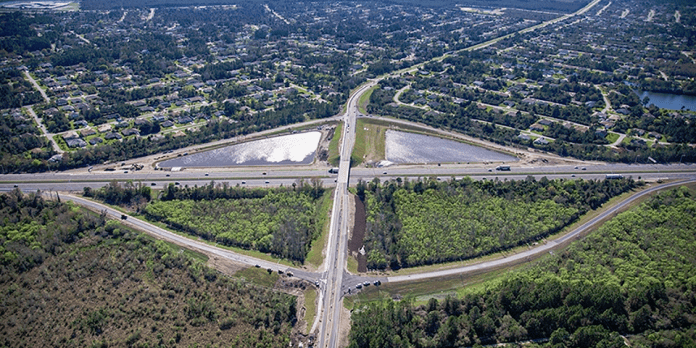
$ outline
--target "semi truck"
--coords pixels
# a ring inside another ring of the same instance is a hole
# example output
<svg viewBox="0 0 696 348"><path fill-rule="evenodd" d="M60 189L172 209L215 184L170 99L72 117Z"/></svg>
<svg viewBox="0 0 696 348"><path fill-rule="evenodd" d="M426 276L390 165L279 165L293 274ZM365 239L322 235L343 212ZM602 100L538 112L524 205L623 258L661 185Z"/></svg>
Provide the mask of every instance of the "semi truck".
<svg viewBox="0 0 696 348"><path fill-rule="evenodd" d="M496 170L501 171L511 171L510 166L500 166L496 167Z"/></svg>

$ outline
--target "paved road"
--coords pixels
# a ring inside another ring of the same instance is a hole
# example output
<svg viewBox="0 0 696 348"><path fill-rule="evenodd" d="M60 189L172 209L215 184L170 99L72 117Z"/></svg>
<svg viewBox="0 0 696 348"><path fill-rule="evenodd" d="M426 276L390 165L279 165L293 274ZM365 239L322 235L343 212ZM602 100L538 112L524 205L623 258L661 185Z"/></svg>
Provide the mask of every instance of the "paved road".
<svg viewBox="0 0 696 348"><path fill-rule="evenodd" d="M346 114L344 116L345 127L341 145L339 170L334 197L334 204L329 239L325 261L326 269L326 285L323 289L320 300L318 320L321 320L321 327L319 337L319 347L338 347L340 314L342 308L343 282L347 257L347 248L349 212L349 197L348 188L350 169L350 158L355 142L355 129L358 110L358 101L361 95L376 83L371 81L358 88L348 101Z"/></svg>

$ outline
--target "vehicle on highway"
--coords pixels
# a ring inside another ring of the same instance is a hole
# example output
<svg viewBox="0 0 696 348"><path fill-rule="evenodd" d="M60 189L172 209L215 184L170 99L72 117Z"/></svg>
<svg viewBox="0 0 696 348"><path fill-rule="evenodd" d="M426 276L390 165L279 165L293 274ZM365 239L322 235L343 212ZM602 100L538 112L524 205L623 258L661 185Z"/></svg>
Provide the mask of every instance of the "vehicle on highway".
<svg viewBox="0 0 696 348"><path fill-rule="evenodd" d="M500 165L502 166L497 166L496 169L498 171L511 171L510 166L504 166Z"/></svg>
<svg viewBox="0 0 696 348"><path fill-rule="evenodd" d="M586 170L586 167L582 167L581 171L582 170Z"/></svg>
<svg viewBox="0 0 696 348"><path fill-rule="evenodd" d="M243 185L246 184L246 181L241 181L242 186Z"/></svg>
<svg viewBox="0 0 696 348"><path fill-rule="evenodd" d="M122 220L126 220L127 219L127 215L123 214L121 214L121 218Z"/></svg>
<svg viewBox="0 0 696 348"><path fill-rule="evenodd" d="M369 281L365 281L363 284L363 286L365 286L366 287L370 285L370 282Z"/></svg>
<svg viewBox="0 0 696 348"><path fill-rule="evenodd" d="M623 175L621 174L606 174L606 179L622 179L623 177Z"/></svg>
<svg viewBox="0 0 696 348"><path fill-rule="evenodd" d="M209 176L209 173L205 173L205 176Z"/></svg>
<svg viewBox="0 0 696 348"><path fill-rule="evenodd" d="M179 182L175 182L175 185L180 185L180 183Z"/></svg>
<svg viewBox="0 0 696 348"><path fill-rule="evenodd" d="M166 177L170 177L170 174L166 174Z"/></svg>
<svg viewBox="0 0 696 348"><path fill-rule="evenodd" d="M338 167L334 167L328 170L330 171L327 171L331 174L337 174L339 172L339 168Z"/></svg>
<svg viewBox="0 0 696 348"><path fill-rule="evenodd" d="M265 184L269 184L270 183L267 179L265 182Z"/></svg>
<svg viewBox="0 0 696 348"><path fill-rule="evenodd" d="M152 182L154 183L151 183L151 186L156 186L156 183Z"/></svg>
<svg viewBox="0 0 696 348"><path fill-rule="evenodd" d="M385 171L384 170L383 175L386 175L388 173Z"/></svg>
<svg viewBox="0 0 696 348"><path fill-rule="evenodd" d="M381 281L379 280L375 280L373 284L376 286L381 285Z"/></svg>

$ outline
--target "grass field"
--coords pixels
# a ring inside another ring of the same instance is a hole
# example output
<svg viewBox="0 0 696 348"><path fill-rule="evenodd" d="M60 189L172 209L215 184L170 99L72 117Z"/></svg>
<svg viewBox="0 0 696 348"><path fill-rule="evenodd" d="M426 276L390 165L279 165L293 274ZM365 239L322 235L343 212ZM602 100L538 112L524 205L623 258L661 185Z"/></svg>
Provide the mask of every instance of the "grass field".
<svg viewBox="0 0 696 348"><path fill-rule="evenodd" d="M328 241L328 238L330 226L330 214L333 201L332 196L333 190L326 190L323 197L321 198L320 207L320 211L318 214L322 220L317 222L318 224L322 224L323 226L321 235L315 240L313 242L310 250L307 255L306 262L310 265L318 268L323 262L323 250Z"/></svg>
<svg viewBox="0 0 696 348"><path fill-rule="evenodd" d="M355 160L354 166L366 161L371 161L375 162L385 159L385 133L389 126L367 119L358 119L356 126L356 140L352 156Z"/></svg>
<svg viewBox="0 0 696 348"><path fill-rule="evenodd" d="M255 284L266 287L272 288L280 277L276 272L268 272L266 269L254 267L249 267L236 272L234 275L237 277L244 278L248 281Z"/></svg>
<svg viewBox="0 0 696 348"><path fill-rule="evenodd" d="M305 316L305 320L307 324L307 332L310 330L316 316L317 312L317 307L316 303L317 293L314 288L309 287L305 292L305 309L306 307Z"/></svg>
<svg viewBox="0 0 696 348"><path fill-rule="evenodd" d="M359 112L360 112L364 114L367 114L366 108L369 103L370 97L374 90L378 88L378 84L369 89L359 97L358 106Z"/></svg>
<svg viewBox="0 0 696 348"><path fill-rule="evenodd" d="M329 144L329 163L334 166L338 166L340 159L339 145L343 132L342 133L343 123L339 123L336 127L333 137Z"/></svg>

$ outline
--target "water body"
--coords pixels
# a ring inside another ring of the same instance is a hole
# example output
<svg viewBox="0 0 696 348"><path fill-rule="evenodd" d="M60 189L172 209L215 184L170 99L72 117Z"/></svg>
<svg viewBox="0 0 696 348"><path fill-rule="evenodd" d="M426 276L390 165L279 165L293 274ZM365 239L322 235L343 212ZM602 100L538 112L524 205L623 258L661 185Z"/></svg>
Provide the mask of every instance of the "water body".
<svg viewBox="0 0 696 348"><path fill-rule="evenodd" d="M696 110L696 97L692 96L663 93L635 90L634 92L640 97L641 102L646 95L649 99L649 104L652 104L662 109L679 110L683 107L690 110Z"/></svg>
<svg viewBox="0 0 696 348"><path fill-rule="evenodd" d="M312 163L321 135L319 131L308 132L277 137L266 139L258 140L185 156L161 162L160 167L217 167L263 165L279 165L308 164Z"/></svg>
<svg viewBox="0 0 696 348"><path fill-rule="evenodd" d="M431 136L390 130L386 131L386 160L397 163L424 163L447 162L473 162L496 161L517 161L516 157L489 150L483 148L454 141Z"/></svg>

